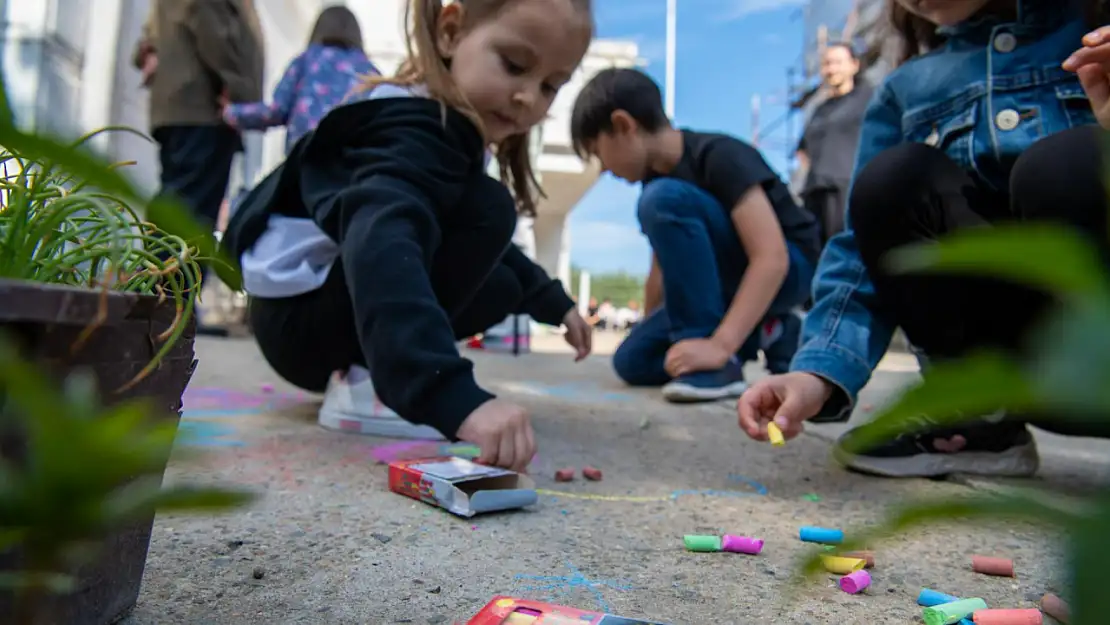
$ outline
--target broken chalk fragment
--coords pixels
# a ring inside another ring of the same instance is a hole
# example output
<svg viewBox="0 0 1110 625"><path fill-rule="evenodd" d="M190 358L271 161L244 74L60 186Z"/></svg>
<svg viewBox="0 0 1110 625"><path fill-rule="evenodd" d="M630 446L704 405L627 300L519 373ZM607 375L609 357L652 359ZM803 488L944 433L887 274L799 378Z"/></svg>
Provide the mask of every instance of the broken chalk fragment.
<svg viewBox="0 0 1110 625"><path fill-rule="evenodd" d="M828 544L842 544L844 537L843 530L805 526L799 529L799 536L801 541Z"/></svg>
<svg viewBox="0 0 1110 625"><path fill-rule="evenodd" d="M1043 616L1040 610L1036 609L988 609L974 611L973 622L977 625L1043 625Z"/></svg>
<svg viewBox="0 0 1110 625"><path fill-rule="evenodd" d="M769 422L767 425L767 430L768 438L772 446L784 446L786 442L781 429L773 422Z"/></svg>
<svg viewBox="0 0 1110 625"><path fill-rule="evenodd" d="M697 552L719 552L722 548L722 543L721 538L717 536L697 535L685 535L683 540L687 550Z"/></svg>
<svg viewBox="0 0 1110 625"><path fill-rule="evenodd" d="M971 616L975 611L987 609L987 605L982 598L970 598L923 608L923 619L926 625L951 625L957 623L961 620Z"/></svg>
<svg viewBox="0 0 1110 625"><path fill-rule="evenodd" d="M271 384L263 383L260 388L263 393L274 393L274 386Z"/></svg>
<svg viewBox="0 0 1110 625"><path fill-rule="evenodd" d="M604 478L601 470L597 468L591 466L587 466L582 469L582 473L584 477L588 480L593 481L600 481Z"/></svg>
<svg viewBox="0 0 1110 625"><path fill-rule="evenodd" d="M1044 613L1066 625L1070 622L1070 607L1065 601L1056 595L1051 593L1046 593L1041 600L1041 608Z"/></svg>
<svg viewBox="0 0 1110 625"><path fill-rule="evenodd" d="M562 469L556 470L554 477L555 481L560 482L569 482L574 480L575 474L575 469L571 468L566 468Z"/></svg>
<svg viewBox="0 0 1110 625"><path fill-rule="evenodd" d="M871 576L866 570L859 570L846 575L839 580L839 585L842 590L850 594L855 594L860 592L869 586L871 582Z"/></svg>
<svg viewBox="0 0 1110 625"><path fill-rule="evenodd" d="M1007 577L1014 577L1014 564L1012 560L1003 558L974 555L972 557L972 568L974 572L989 575Z"/></svg>
<svg viewBox="0 0 1110 625"><path fill-rule="evenodd" d="M864 560L856 558L848 558L841 556L825 555L821 555L821 561L827 571L839 575L846 575L858 571L863 570L866 564Z"/></svg>
<svg viewBox="0 0 1110 625"><path fill-rule="evenodd" d="M863 559L866 564L866 568L874 568L875 564L874 553L871 551L851 551L840 554L845 557Z"/></svg>
<svg viewBox="0 0 1110 625"><path fill-rule="evenodd" d="M723 551L734 553L740 553L752 555L757 555L761 552L764 542L764 540L734 535L725 535L722 540L722 547Z"/></svg>

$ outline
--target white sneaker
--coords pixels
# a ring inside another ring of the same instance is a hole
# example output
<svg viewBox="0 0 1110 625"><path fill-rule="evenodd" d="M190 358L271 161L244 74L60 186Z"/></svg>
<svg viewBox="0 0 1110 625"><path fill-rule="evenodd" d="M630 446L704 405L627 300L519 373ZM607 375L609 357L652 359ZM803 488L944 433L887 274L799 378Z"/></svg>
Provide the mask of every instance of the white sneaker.
<svg viewBox="0 0 1110 625"><path fill-rule="evenodd" d="M345 376L337 371L330 380L323 404L319 412L318 421L321 426L331 430L392 438L401 438L435 440L445 440L442 434L434 428L409 422L381 403L375 392L367 370L360 367L352 367Z"/></svg>

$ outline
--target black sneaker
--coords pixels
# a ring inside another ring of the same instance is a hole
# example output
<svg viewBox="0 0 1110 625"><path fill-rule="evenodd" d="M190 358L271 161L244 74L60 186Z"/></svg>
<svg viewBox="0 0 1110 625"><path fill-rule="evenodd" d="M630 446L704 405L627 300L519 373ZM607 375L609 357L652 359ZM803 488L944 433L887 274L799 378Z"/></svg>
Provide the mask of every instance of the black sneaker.
<svg viewBox="0 0 1110 625"><path fill-rule="evenodd" d="M844 450L844 445L851 442L855 430L850 430L841 436L834 448L834 457L848 469L863 473L887 477L943 477L953 473L1006 477L1030 477L1038 470L1039 458L1034 440L1024 423L984 422L965 424L951 428L937 428L924 419L922 425L929 428L919 433L905 434L866 452L853 455Z"/></svg>

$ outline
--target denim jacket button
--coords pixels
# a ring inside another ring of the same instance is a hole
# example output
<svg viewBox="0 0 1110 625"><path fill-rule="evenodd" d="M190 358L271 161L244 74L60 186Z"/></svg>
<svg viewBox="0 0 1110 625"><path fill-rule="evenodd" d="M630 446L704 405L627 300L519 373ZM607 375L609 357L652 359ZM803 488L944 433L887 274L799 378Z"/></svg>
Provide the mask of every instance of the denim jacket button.
<svg viewBox="0 0 1110 625"><path fill-rule="evenodd" d="M1012 33L1004 32L999 34L994 38L993 43L995 50L1001 53L1008 53L1013 51L1017 45L1017 39Z"/></svg>
<svg viewBox="0 0 1110 625"><path fill-rule="evenodd" d="M996 125L1000 130L1007 131L1015 129L1020 124L1020 115L1015 109L1004 109L995 116L995 121Z"/></svg>

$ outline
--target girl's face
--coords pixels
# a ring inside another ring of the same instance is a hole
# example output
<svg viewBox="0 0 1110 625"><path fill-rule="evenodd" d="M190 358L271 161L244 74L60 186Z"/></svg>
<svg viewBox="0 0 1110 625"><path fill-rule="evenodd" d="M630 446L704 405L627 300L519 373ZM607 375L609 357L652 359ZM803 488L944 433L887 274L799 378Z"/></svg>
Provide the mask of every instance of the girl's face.
<svg viewBox="0 0 1110 625"><path fill-rule="evenodd" d="M457 86L482 119L489 142L498 143L511 136L525 133L544 119L558 91L571 77L586 52L592 37L592 22L590 16L574 6L571 0L510 0L494 16L463 30L465 6L456 1L444 7L437 24L437 44L442 55L450 60L450 71Z"/></svg>
<svg viewBox="0 0 1110 625"><path fill-rule="evenodd" d="M895 0L908 11L921 17L939 26L952 26L967 20L985 6L990 0Z"/></svg>

